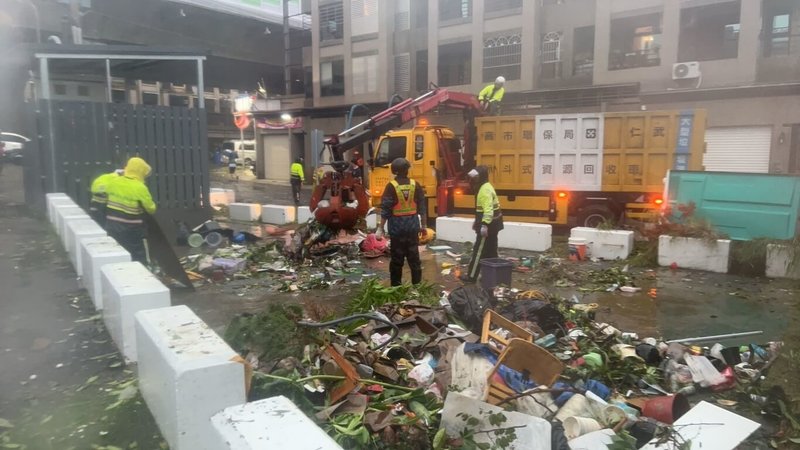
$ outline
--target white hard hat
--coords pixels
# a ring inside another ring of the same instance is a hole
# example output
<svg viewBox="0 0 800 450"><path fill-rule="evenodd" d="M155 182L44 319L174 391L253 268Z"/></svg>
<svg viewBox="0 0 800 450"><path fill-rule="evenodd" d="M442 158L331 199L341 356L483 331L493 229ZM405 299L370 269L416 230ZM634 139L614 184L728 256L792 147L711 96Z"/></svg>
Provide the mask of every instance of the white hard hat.
<svg viewBox="0 0 800 450"><path fill-rule="evenodd" d="M495 83L500 84L504 84L506 80L505 79L503 76L498 76L495 81Z"/></svg>

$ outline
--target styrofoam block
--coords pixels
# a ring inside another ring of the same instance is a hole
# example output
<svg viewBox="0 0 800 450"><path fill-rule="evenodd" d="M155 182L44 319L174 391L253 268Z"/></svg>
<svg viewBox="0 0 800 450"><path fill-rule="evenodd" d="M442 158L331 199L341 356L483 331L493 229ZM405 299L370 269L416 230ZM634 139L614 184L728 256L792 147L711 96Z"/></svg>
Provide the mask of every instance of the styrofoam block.
<svg viewBox="0 0 800 450"><path fill-rule="evenodd" d="M548 250L552 244L552 226L548 224L538 224L514 222L504 222L504 229L498 234L498 246L503 248L542 252Z"/></svg>
<svg viewBox="0 0 800 450"><path fill-rule="evenodd" d="M454 217L436 217L436 229L437 239L446 241L462 243L474 241L476 234L472 227L475 220L466 218Z"/></svg>
<svg viewBox="0 0 800 450"><path fill-rule="evenodd" d="M277 396L226 408L213 416L211 422L217 437L216 449L224 450L251 450L274 449L317 450L339 450L343 448L309 418L292 402L284 396Z"/></svg>
<svg viewBox="0 0 800 450"><path fill-rule="evenodd" d="M86 214L85 211L74 203L68 203L54 204L53 207L54 219L53 224L56 232L60 237L63 236L63 231L62 218L66 215Z"/></svg>
<svg viewBox="0 0 800 450"><path fill-rule="evenodd" d="M236 194L235 190L231 189L226 189L224 190L226 197L227 195L228 204L237 202L236 201Z"/></svg>
<svg viewBox="0 0 800 450"><path fill-rule="evenodd" d="M269 224L281 225L295 222L296 218L294 206L289 206L265 204L261 206L261 222Z"/></svg>
<svg viewBox="0 0 800 450"><path fill-rule="evenodd" d="M127 262L131 261L131 255L111 237L104 240L96 239L92 240L88 239L81 242L82 262L83 271L82 282L83 286L87 289L94 304L95 309L99 311L103 309L102 284L101 271L102 267L108 264Z"/></svg>
<svg viewBox="0 0 800 450"><path fill-rule="evenodd" d="M379 216L378 214L371 214L367 216L365 220L367 229L376 229L377 227Z"/></svg>
<svg viewBox="0 0 800 450"><path fill-rule="evenodd" d="M660 266L670 266L673 262L680 268L702 270L720 273L727 273L729 267L730 245L731 241L722 239L711 242L697 238L678 237L659 235L658 262Z"/></svg>
<svg viewBox="0 0 800 450"><path fill-rule="evenodd" d="M245 403L244 365L231 360L239 355L185 305L140 311L135 314L139 383L141 393L170 448L174 450L217 450L215 434L210 422L212 416L227 407Z"/></svg>
<svg viewBox="0 0 800 450"><path fill-rule="evenodd" d="M88 214L82 212L80 213L75 213L66 215L62 215L60 219L60 224L61 228L60 235L63 247L64 247L65 251L69 252L71 244L69 233L69 228L70 222L75 221L79 221L92 220Z"/></svg>
<svg viewBox="0 0 800 450"><path fill-rule="evenodd" d="M78 220L69 220L65 222L67 225L65 236L65 248L74 267L78 276L82 276L81 240L85 238L93 238L106 236L108 234L93 219L80 219Z"/></svg>
<svg viewBox="0 0 800 450"><path fill-rule="evenodd" d="M170 291L145 266L138 262L123 262L104 265L101 269L103 320L109 333L126 361L137 362L135 326L135 313L142 310L162 308L171 306Z"/></svg>
<svg viewBox="0 0 800 450"><path fill-rule="evenodd" d="M570 237L577 238L581 238L587 240L587 251L589 256L605 260L626 259L629 257L634 247L634 232L623 230L599 230L595 228L581 227L571 228Z"/></svg>
<svg viewBox="0 0 800 450"><path fill-rule="evenodd" d="M231 203L229 206L229 216L231 220L235 221L250 222L259 220L261 215L261 204L241 203Z"/></svg>
<svg viewBox="0 0 800 450"><path fill-rule="evenodd" d="M308 206L301 206L297 208L297 222L301 224L308 222L313 216Z"/></svg>
<svg viewBox="0 0 800 450"><path fill-rule="evenodd" d="M767 277L774 278L781 278L800 279L800 264L791 264L794 258L794 254L791 247L778 244L768 244L766 254L766 269L765 273Z"/></svg>
<svg viewBox="0 0 800 450"><path fill-rule="evenodd" d="M65 205L66 204L74 204L74 202L67 194L63 193L47 193L46 196L46 205L48 218L52 224L55 220L54 209L54 205L57 204Z"/></svg>

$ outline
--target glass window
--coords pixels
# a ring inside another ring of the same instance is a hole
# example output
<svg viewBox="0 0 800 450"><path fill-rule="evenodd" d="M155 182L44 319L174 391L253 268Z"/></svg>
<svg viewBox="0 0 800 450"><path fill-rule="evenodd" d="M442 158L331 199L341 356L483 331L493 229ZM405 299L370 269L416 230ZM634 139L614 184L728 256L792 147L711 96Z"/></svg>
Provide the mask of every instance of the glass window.
<svg viewBox="0 0 800 450"><path fill-rule="evenodd" d="M378 55L366 55L352 58L352 91L354 95L372 93L377 92L378 60Z"/></svg>
<svg viewBox="0 0 800 450"><path fill-rule="evenodd" d="M462 42L453 44L440 45L438 49L439 53L438 64L438 86L449 86L466 85L471 84L471 50L472 46L471 42Z"/></svg>
<svg viewBox="0 0 800 450"><path fill-rule="evenodd" d="M681 30L679 40L678 61L701 61L736 58L738 54L738 44L740 25L740 1L735 1L706 6L690 8L686 8L681 11Z"/></svg>
<svg viewBox="0 0 800 450"><path fill-rule="evenodd" d="M337 40L343 38L343 10L342 1L329 4L324 4L319 6L319 15L320 37L321 41Z"/></svg>
<svg viewBox="0 0 800 450"><path fill-rule="evenodd" d="M488 12L504 10L508 9L521 8L522 6L522 0L485 0L485 11Z"/></svg>
<svg viewBox="0 0 800 450"><path fill-rule="evenodd" d="M472 0L439 0L439 17L440 21L470 18L472 15Z"/></svg>
<svg viewBox="0 0 800 450"><path fill-rule="evenodd" d="M579 27L574 30L573 63L573 75L577 76L582 75L592 75L594 62L594 44L595 26Z"/></svg>
<svg viewBox="0 0 800 450"><path fill-rule="evenodd" d="M609 63L609 70L616 70L642 67L657 66L661 65L660 53L662 34L662 13L644 15L611 20Z"/></svg>
<svg viewBox="0 0 800 450"><path fill-rule="evenodd" d="M321 96L337 96L344 95L344 69L343 60L335 60L320 63L320 78Z"/></svg>
<svg viewBox="0 0 800 450"><path fill-rule="evenodd" d="M375 166L385 166L389 164L397 158L406 158L406 153L407 137L386 137L381 141L375 160Z"/></svg>
<svg viewBox="0 0 800 450"><path fill-rule="evenodd" d="M428 50L421 50L416 52L416 87L417 91L423 91L427 89L428 85Z"/></svg>
<svg viewBox="0 0 800 450"><path fill-rule="evenodd" d="M378 0L351 0L351 35L356 36L374 33L378 33L378 22L377 18L378 12Z"/></svg>
<svg viewBox="0 0 800 450"><path fill-rule="evenodd" d="M414 157L415 161L422 160L424 155L424 137L421 135L417 135L415 138L415 155Z"/></svg>
<svg viewBox="0 0 800 450"><path fill-rule="evenodd" d="M521 73L521 33L514 33L484 40L483 59L483 82L493 81L498 76L503 76L508 80L515 80L520 79Z"/></svg>
<svg viewBox="0 0 800 450"><path fill-rule="evenodd" d="M62 84L54 84L54 93L57 95L66 95L67 89L66 85Z"/></svg>
<svg viewBox="0 0 800 450"><path fill-rule="evenodd" d="M790 25L791 19L790 14L777 13L771 17L771 26L768 27L769 33L769 37L766 42L767 47L766 52L767 56L786 55L790 55Z"/></svg>

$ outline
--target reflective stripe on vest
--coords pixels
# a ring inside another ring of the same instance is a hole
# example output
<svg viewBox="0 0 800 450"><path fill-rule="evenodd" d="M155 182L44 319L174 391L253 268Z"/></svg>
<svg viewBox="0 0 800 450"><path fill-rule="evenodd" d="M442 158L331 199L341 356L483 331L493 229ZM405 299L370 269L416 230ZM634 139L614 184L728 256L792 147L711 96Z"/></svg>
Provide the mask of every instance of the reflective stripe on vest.
<svg viewBox="0 0 800 450"><path fill-rule="evenodd" d="M395 180L390 181L396 191L397 203L392 207L393 215L399 217L417 215L417 205L415 199L415 190L416 184L413 179L409 179L409 184L401 185Z"/></svg>

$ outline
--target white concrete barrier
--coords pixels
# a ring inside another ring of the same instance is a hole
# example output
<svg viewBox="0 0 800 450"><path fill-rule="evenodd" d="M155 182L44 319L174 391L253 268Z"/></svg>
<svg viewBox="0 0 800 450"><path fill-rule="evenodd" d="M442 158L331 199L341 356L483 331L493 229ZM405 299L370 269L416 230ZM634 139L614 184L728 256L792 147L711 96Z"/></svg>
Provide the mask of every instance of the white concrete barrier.
<svg viewBox="0 0 800 450"><path fill-rule="evenodd" d="M309 221L313 216L309 207L307 206L301 206L297 208L297 223L303 224Z"/></svg>
<svg viewBox="0 0 800 450"><path fill-rule="evenodd" d="M581 238L586 240L588 256L606 260L627 259L633 250L634 246L634 232L622 230L600 230L595 228L581 227L571 228L570 237L575 238Z"/></svg>
<svg viewBox="0 0 800 450"><path fill-rule="evenodd" d="M792 264L795 257L793 249L789 246L777 244L768 244L766 254L766 269L765 273L767 277L774 278L781 278L800 279L800 260L796 263Z"/></svg>
<svg viewBox="0 0 800 450"><path fill-rule="evenodd" d="M436 229L437 239L456 243L473 242L475 239L475 232L472 228L474 221L473 219L454 217L436 217Z"/></svg>
<svg viewBox="0 0 800 450"><path fill-rule="evenodd" d="M211 188L209 196L209 204L213 206L226 205L230 205L231 203L235 203L235 191L230 189L215 188Z"/></svg>
<svg viewBox="0 0 800 450"><path fill-rule="evenodd" d="M244 365L231 360L238 355L212 330L185 305L141 311L135 313L139 383L141 393L162 433L172 450L219 450L210 421L212 416L227 407L242 404L246 402L244 371Z"/></svg>
<svg viewBox="0 0 800 450"><path fill-rule="evenodd" d="M498 241L499 247L504 248L531 251L542 252L548 250L552 244L552 226L548 224L537 224L514 222L504 222L504 229L498 234Z"/></svg>
<svg viewBox="0 0 800 450"><path fill-rule="evenodd" d="M261 206L261 222L264 223L278 225L282 225L296 222L295 206L289 206L266 204Z"/></svg>
<svg viewBox="0 0 800 450"><path fill-rule="evenodd" d="M212 426L216 434L216 450L252 450L275 449L312 450L339 450L343 449L334 440L309 418L292 402L284 396L278 396L230 407L214 415L211 419Z"/></svg>
<svg viewBox="0 0 800 450"><path fill-rule="evenodd" d="M71 246L71 242L69 234L69 226L71 222L76 221L81 221L92 220L90 216L83 212L79 213L69 213L60 217L60 235L63 247L64 247L65 251L69 252Z"/></svg>
<svg viewBox="0 0 800 450"><path fill-rule="evenodd" d="M88 216L85 211L74 203L55 203L53 206L54 219L53 223L56 233L63 239L63 234L64 230L62 222L64 216L71 216L83 214Z"/></svg>
<svg viewBox="0 0 800 450"><path fill-rule="evenodd" d="M75 269L78 276L82 276L81 240L87 238L93 238L107 236L107 233L93 219L80 219L78 220L69 220L65 222L67 224L65 236L65 248Z"/></svg>
<svg viewBox="0 0 800 450"><path fill-rule="evenodd" d="M170 291L145 266L138 262L123 262L104 265L101 270L103 320L109 333L127 362L137 362L136 336L135 331L135 314L142 310L162 308L171 306Z"/></svg>
<svg viewBox="0 0 800 450"><path fill-rule="evenodd" d="M232 221L248 222L259 221L261 214L261 204L241 203L232 203L228 205L229 211L229 216Z"/></svg>
<svg viewBox="0 0 800 450"><path fill-rule="evenodd" d="M727 273L729 266L730 247L731 241L722 239L710 242L704 239L680 237L662 235L659 237L658 258L659 266L669 266L675 263L680 268L702 270L720 273Z"/></svg>
<svg viewBox="0 0 800 450"><path fill-rule="evenodd" d="M46 196L47 216L51 223L55 225L55 219L54 206L58 204L59 205L73 205L77 206L71 198L67 194L63 193L47 193Z"/></svg>
<svg viewBox="0 0 800 450"><path fill-rule="evenodd" d="M87 239L81 242L82 262L83 274L82 279L82 283L89 293L96 310L101 311L103 307L102 287L101 268L108 264L126 262L131 261L131 255L112 238Z"/></svg>

